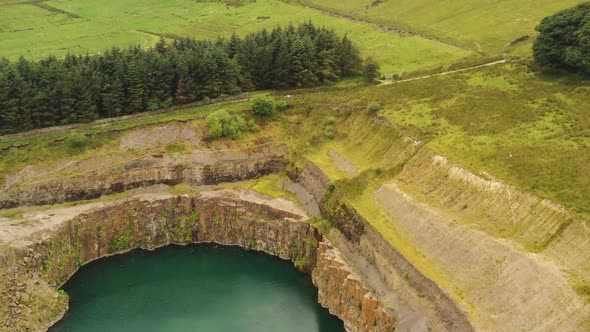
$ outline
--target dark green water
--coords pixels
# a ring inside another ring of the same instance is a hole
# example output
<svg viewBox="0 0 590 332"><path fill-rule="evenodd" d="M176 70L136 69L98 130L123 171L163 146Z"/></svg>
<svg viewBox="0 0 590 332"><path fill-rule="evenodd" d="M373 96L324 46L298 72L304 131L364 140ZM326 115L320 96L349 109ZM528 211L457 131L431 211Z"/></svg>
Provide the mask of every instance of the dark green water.
<svg viewBox="0 0 590 332"><path fill-rule="evenodd" d="M96 261L81 268L63 288L70 296L70 309L65 318L52 328L51 332L127 331L157 331L168 332L179 331L228 332L232 331L281 332L344 332L342 322L317 303L317 292L308 276L296 271L292 264L264 254L248 252L238 248L210 245L197 245L186 247L169 246L152 252L139 250L126 254Z"/></svg>

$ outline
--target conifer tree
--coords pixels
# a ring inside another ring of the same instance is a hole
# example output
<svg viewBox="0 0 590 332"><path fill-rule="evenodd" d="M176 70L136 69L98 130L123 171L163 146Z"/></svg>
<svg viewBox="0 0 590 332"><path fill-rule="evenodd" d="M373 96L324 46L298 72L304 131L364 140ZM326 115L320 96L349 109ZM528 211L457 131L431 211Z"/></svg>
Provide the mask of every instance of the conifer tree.
<svg viewBox="0 0 590 332"><path fill-rule="evenodd" d="M101 117L110 117L169 107L173 103L182 104L227 94L234 94L244 90L275 88L280 89L312 86L326 82L334 81L343 76L355 74L361 71L361 62L358 50L347 36L339 38L334 31L314 26L310 21L296 27L291 25L249 34L242 39L235 34L227 40L220 38L213 41L198 41L190 39L178 39L168 44L163 36L151 50L134 46L124 49L113 48L95 56L67 54L62 60L51 56L35 62L22 58L13 62L0 58L0 135L29 129L91 120ZM234 128L244 127L241 123L229 121L225 129L231 137Z"/></svg>
<svg viewBox="0 0 590 332"><path fill-rule="evenodd" d="M146 97L145 84L143 72L142 68L137 59L132 59L128 64L126 75L127 93L126 97L128 110L126 113L134 113L141 112L145 110L147 105Z"/></svg>
<svg viewBox="0 0 590 332"><path fill-rule="evenodd" d="M347 35L344 35L337 49L337 62L339 69L339 76L345 76L354 75L360 73L362 65L362 60L360 56L360 52L356 46L352 42Z"/></svg>

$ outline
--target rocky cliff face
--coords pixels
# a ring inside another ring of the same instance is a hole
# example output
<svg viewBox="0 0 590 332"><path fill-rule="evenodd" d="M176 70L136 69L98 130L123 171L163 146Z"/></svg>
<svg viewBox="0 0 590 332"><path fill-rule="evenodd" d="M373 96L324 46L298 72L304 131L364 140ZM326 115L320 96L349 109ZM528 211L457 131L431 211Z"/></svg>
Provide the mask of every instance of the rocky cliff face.
<svg viewBox="0 0 590 332"><path fill-rule="evenodd" d="M370 291L356 272L346 261L338 250L325 238L319 245L317 265L312 274L313 281L319 290L319 302L329 309L331 313L335 314L343 319L348 331L369 331L382 332L395 330L396 322L394 310L388 308Z"/></svg>
<svg viewBox="0 0 590 332"><path fill-rule="evenodd" d="M426 314L429 327L435 330L458 331L480 330L485 331L581 331L590 328L590 306L580 293L588 293L588 221L567 211L564 207L485 176L479 176L457 166L425 147L408 160L392 180L371 193L372 209L380 217L367 221L355 208L356 201L334 199L321 196L323 217L330 219L342 235L334 244L348 256L347 260L363 271L374 268L379 278L376 282L366 272L363 277L372 289L382 289L384 294L395 294L411 308ZM323 182L301 181L312 192L320 193ZM301 174L321 173L318 167L312 166ZM384 302L398 304L398 300L391 300L378 294ZM398 313L399 323L403 322L402 315Z"/></svg>
<svg viewBox="0 0 590 332"><path fill-rule="evenodd" d="M87 204L35 213L20 220L0 220L0 330L42 330L65 310L68 297L55 291L79 266L98 258L137 248L154 248L172 243L217 242L267 252L293 261L298 268L311 273L318 288L320 302L344 320L350 331L445 331L580 331L590 329L590 306L575 289L587 294L590 287L590 228L588 221L551 202L489 178L486 174L477 175L457 166L388 125L384 119L377 118L347 138L373 163L362 171L385 170L392 174L389 182L369 193L369 205L346 199L331 200L325 193L332 179L312 163L289 174L293 181L283 186L294 191L313 216L329 218L333 225L328 241L306 222L305 214L291 204L240 191L206 191L195 196L145 195L122 201ZM197 135L183 128L165 127L130 133L121 142L121 152L86 159L62 161L57 165L34 165L6 177L6 186L0 193L0 208L5 207L75 201L160 183L206 185L243 180L285 170L286 152L268 139L213 147L201 144ZM194 140L189 153L162 153L153 146ZM176 130L180 140L170 140L168 135ZM359 114L350 121L366 121ZM377 134L391 139L372 140Z"/></svg>
<svg viewBox="0 0 590 332"><path fill-rule="evenodd" d="M245 180L277 172L285 167L285 150L274 145L271 139L261 139L252 147L236 147L222 150L210 148L198 148L186 154L146 153L138 155L127 152L68 162L65 166L42 173L36 177L11 176L16 180L8 181L9 185L0 192L0 208L10 208L26 205L44 205L98 198L102 195L126 191L130 189L158 184L174 185L185 182L195 185L208 185Z"/></svg>
<svg viewBox="0 0 590 332"><path fill-rule="evenodd" d="M35 213L19 221L0 223L0 271L2 275L0 290L3 294L0 309L1 331L44 330L63 314L67 307L67 296L54 290L69 278L80 266L98 258L123 252L136 248L151 249L173 243L178 244L212 242L262 251L293 261L299 269L313 273L316 284L320 289L320 300L335 314L342 318L351 331L390 331L395 320L371 295L361 281L351 279L352 269L343 260L334 260L339 252L325 241L317 248L323 237L308 223L305 213L287 200L271 199L251 191L220 190L200 193L196 196L146 195L114 202L90 204ZM347 294L335 291L338 285L345 285Z"/></svg>
<svg viewBox="0 0 590 332"><path fill-rule="evenodd" d="M406 241L432 263L432 271L445 278L447 289L453 290L456 301L469 311L472 323L479 329L537 331L577 331L590 329L590 305L571 286L588 284L589 267L588 222L567 211L564 207L493 179L487 174L477 175L453 164L445 158L424 148L407 163L394 183L383 185L373 196L388 220L404 237Z"/></svg>
<svg viewBox="0 0 590 332"><path fill-rule="evenodd" d="M465 313L460 309L450 296L433 281L427 277L390 244L351 206L346 202L335 200L325 200L326 185L329 181L326 175L313 163L309 163L296 178L309 192L314 193L314 197L321 198L321 203L323 215L330 220L337 230L331 237L340 250L345 252L346 261L357 267L356 271L362 271L360 278L373 289L380 290L375 296L381 308L396 308L391 313L397 317L399 321L397 327L404 330L423 331L430 329L441 331L474 331ZM402 320L407 320L406 324L399 324ZM320 181L311 181L316 178L324 180ZM316 175L321 172L321 176Z"/></svg>

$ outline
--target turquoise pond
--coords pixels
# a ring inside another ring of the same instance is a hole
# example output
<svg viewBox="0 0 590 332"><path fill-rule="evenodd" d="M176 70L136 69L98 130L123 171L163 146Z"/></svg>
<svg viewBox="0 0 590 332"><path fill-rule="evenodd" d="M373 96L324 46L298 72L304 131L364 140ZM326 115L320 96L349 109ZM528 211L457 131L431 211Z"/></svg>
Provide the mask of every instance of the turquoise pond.
<svg viewBox="0 0 590 332"><path fill-rule="evenodd" d="M170 246L153 251L136 250L126 254L99 260L82 267L62 288L70 295L70 309L64 318L51 328L49 332L132 331L193 331L214 332L218 331L295 332L344 332L343 323L317 303L317 290L312 284L309 276L297 271L291 263L265 254L247 251L239 248L214 245L194 245L184 247Z"/></svg>

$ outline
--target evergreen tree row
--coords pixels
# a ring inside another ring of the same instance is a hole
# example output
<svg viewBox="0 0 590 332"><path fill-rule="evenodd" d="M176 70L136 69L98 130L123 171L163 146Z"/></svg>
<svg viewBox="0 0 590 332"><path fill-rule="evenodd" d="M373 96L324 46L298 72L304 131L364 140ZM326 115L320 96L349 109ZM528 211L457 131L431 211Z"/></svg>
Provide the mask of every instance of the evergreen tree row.
<svg viewBox="0 0 590 332"><path fill-rule="evenodd" d="M277 27L271 31L263 30L241 38L235 35L228 39L219 39L215 41L176 40L168 45L162 38L151 50L138 47L126 49L113 48L101 54L90 56L67 55L62 60L52 56L33 63L23 58L13 63L5 59L0 60L0 134L4 134L57 125L88 121L158 109L180 104L256 89L308 87L334 81L340 77L360 73L361 61L358 50L347 36L340 39L333 30L316 27L310 22L297 26Z"/></svg>

